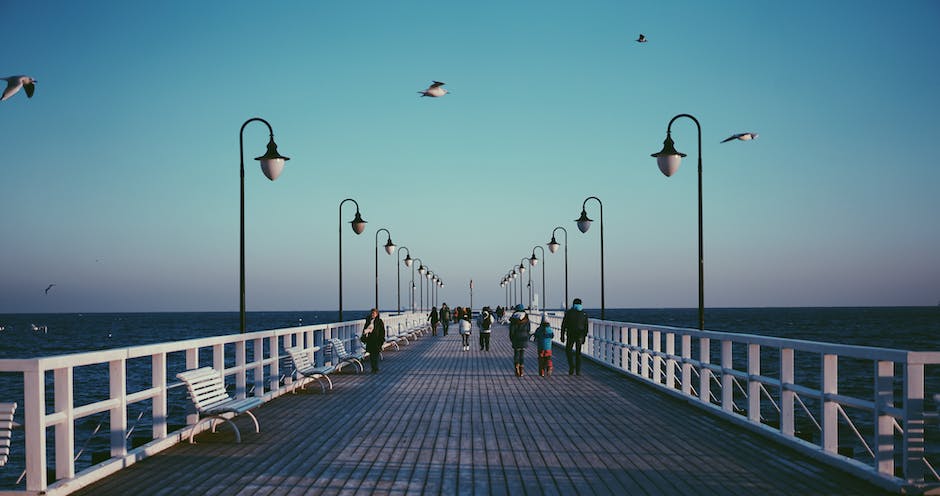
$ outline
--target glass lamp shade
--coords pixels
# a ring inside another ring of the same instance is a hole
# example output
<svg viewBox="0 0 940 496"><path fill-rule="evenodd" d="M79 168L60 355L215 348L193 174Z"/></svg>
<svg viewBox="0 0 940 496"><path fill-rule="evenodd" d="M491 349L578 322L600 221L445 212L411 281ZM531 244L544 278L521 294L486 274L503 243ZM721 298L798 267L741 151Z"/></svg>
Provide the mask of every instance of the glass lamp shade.
<svg viewBox="0 0 940 496"><path fill-rule="evenodd" d="M681 159L687 155L675 150L674 143L668 132L663 148L660 152L650 155L656 158L658 167L665 176L669 177L677 171L681 164Z"/></svg>
<svg viewBox="0 0 940 496"><path fill-rule="evenodd" d="M560 245L556 240L557 239L553 236L551 240L547 245L551 253L556 253Z"/></svg>
<svg viewBox="0 0 940 496"><path fill-rule="evenodd" d="M529 260L530 265L532 266L536 266L538 262L538 260L534 252Z"/></svg>
<svg viewBox="0 0 940 496"><path fill-rule="evenodd" d="M432 278L433 274L431 271L427 271L427 274L426 272L425 276L429 281Z"/></svg>
<svg viewBox="0 0 940 496"><path fill-rule="evenodd" d="M589 229L593 221L587 217L586 211L583 208L579 219L576 220L578 228L582 233L586 233Z"/></svg>
<svg viewBox="0 0 940 496"><path fill-rule="evenodd" d="M526 270L526 268L521 262L519 268L520 274L524 274Z"/></svg>
<svg viewBox="0 0 940 496"><path fill-rule="evenodd" d="M427 271L426 267L423 264L419 266L418 271L421 275L424 275Z"/></svg>
<svg viewBox="0 0 940 496"><path fill-rule="evenodd" d="M360 234L364 231L366 222L368 221L364 221L361 216L359 211L357 210L354 220L350 221L351 226L355 234Z"/></svg>
<svg viewBox="0 0 940 496"><path fill-rule="evenodd" d="M390 255L395 251L396 247L396 246L392 241L390 237L385 245L385 251Z"/></svg>
<svg viewBox="0 0 940 496"><path fill-rule="evenodd" d="M272 135L267 146L267 152L262 156L254 158L259 161L262 171L267 178L273 181L277 179L281 173L286 162L290 158L282 156L278 153L276 144Z"/></svg>
<svg viewBox="0 0 940 496"><path fill-rule="evenodd" d="M403 261L406 267L411 267L413 263L413 259L409 256L411 255L409 253Z"/></svg>
<svg viewBox="0 0 940 496"><path fill-rule="evenodd" d="M518 273L517 268L514 267L512 273L512 277L514 278Z"/></svg>

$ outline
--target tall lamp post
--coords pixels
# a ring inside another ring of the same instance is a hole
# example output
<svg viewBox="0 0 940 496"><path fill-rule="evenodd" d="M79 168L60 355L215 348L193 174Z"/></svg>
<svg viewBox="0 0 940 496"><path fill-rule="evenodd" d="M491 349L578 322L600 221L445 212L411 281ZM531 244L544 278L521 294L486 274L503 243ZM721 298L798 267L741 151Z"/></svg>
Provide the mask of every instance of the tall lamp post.
<svg viewBox="0 0 940 496"><path fill-rule="evenodd" d="M427 282L425 286L426 290L426 295L427 299L426 300L429 307L430 307L432 303L431 298L431 285L432 279L435 275L429 268L428 269L425 275Z"/></svg>
<svg viewBox="0 0 940 496"><path fill-rule="evenodd" d="M526 303L526 308L531 310L532 299L531 276L531 271L529 271L527 287L528 293L528 299ZM520 265L520 273L526 273L526 268L525 264L530 263L530 259L527 257L522 257Z"/></svg>
<svg viewBox="0 0 940 496"><path fill-rule="evenodd" d="M542 292L543 310L547 309L547 304L548 300L546 296L545 289L545 263L543 263L542 268ZM545 259L545 255L544 248L539 245L535 245L530 259L529 260L531 266L536 266L539 260L535 254L535 248L541 250L542 258Z"/></svg>
<svg viewBox="0 0 940 496"><path fill-rule="evenodd" d="M240 161L240 263L239 267L240 275L240 333L246 333L246 289L245 266L245 175L243 141L244 128L251 122L256 121L264 123L268 128L270 137L265 154L254 159L259 161L262 171L267 178L273 181L281 174L286 161L290 159L279 154L273 136L273 129L267 121L261 118L253 117L244 122L239 133Z"/></svg>
<svg viewBox="0 0 940 496"><path fill-rule="evenodd" d="M414 260L418 264L419 280L419 300L418 311L423 313L423 304L424 288L423 277L427 271L427 268L423 264L420 258L415 257Z"/></svg>
<svg viewBox="0 0 940 496"><path fill-rule="evenodd" d="M379 284L378 261L378 237L380 232L384 230L388 237L387 241L384 247L386 252L390 255L395 251L396 245L392 242L389 231L385 228L381 228L376 231L375 238L375 307L378 312L380 310L379 303Z"/></svg>
<svg viewBox="0 0 940 496"><path fill-rule="evenodd" d="M600 207L600 257L601 279L601 319L605 321L605 295L604 272L604 241L603 206L601 200L593 195L584 200L580 217L576 220L578 228L582 233L586 233L590 227L592 220L587 217L586 210L586 202L591 199L596 200Z"/></svg>
<svg viewBox="0 0 940 496"><path fill-rule="evenodd" d="M680 114L673 117L667 125L667 133L663 148L660 152L651 155L656 158L660 170L665 176L670 177L677 171L681 163L681 159L687 155L677 151L671 138L671 127L674 121L681 117L689 118L695 123L698 133L698 254L699 262L698 266L699 298L698 305L699 329L704 331L704 266L703 233L702 170L702 143L700 122L691 114Z"/></svg>
<svg viewBox="0 0 940 496"><path fill-rule="evenodd" d="M560 229L565 233L565 248L564 252L565 260L565 301L563 310L568 308L568 255L567 251L568 241L568 234L566 229L558 225L552 232L552 239L547 245L551 253L556 253L560 245L556 240L555 236L555 232Z"/></svg>
<svg viewBox="0 0 940 496"><path fill-rule="evenodd" d="M407 247L402 246L398 250L396 257L398 262L403 262L406 267L411 267L413 261L410 256L410 251ZM396 264L397 282L398 308L398 313L401 314L400 289L400 266ZM405 259L402 261L400 255L403 249L406 251L407 255Z"/></svg>
<svg viewBox="0 0 940 496"><path fill-rule="evenodd" d="M358 235L364 231L366 222L362 218L360 214L358 202L350 197L340 202L339 207L339 294L339 321L343 322L343 296L342 285L343 281L342 274L342 207L345 202L352 201L356 207L356 211L354 219L349 222L354 233Z"/></svg>

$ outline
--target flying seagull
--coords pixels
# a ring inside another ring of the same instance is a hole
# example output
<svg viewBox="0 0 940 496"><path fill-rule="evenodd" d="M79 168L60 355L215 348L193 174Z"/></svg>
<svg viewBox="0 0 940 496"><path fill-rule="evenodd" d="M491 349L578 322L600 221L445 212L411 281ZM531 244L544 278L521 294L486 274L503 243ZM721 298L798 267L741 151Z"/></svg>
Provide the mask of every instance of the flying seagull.
<svg viewBox="0 0 940 496"><path fill-rule="evenodd" d="M642 43L644 43L648 41L644 34L641 33L636 41Z"/></svg>
<svg viewBox="0 0 940 496"><path fill-rule="evenodd" d="M757 133L748 132L746 133L741 133L735 134L721 141L721 144L735 139L743 141L747 141L755 139L759 136Z"/></svg>
<svg viewBox="0 0 940 496"><path fill-rule="evenodd" d="M3 92L2 97L0 97L0 101L4 101L8 99L18 92L21 88L25 88L25 91L28 98L32 98L35 88L36 80L28 76L21 75L2 78L7 81L7 86Z"/></svg>
<svg viewBox="0 0 940 496"><path fill-rule="evenodd" d="M427 89L422 91L417 91L424 97L439 97L443 96L449 92L441 86L447 83L437 81L433 81L431 85Z"/></svg>
<svg viewBox="0 0 940 496"><path fill-rule="evenodd" d="M56 286L56 284L49 284L45 290L44 289L44 294L48 294L48 293L52 287Z"/></svg>

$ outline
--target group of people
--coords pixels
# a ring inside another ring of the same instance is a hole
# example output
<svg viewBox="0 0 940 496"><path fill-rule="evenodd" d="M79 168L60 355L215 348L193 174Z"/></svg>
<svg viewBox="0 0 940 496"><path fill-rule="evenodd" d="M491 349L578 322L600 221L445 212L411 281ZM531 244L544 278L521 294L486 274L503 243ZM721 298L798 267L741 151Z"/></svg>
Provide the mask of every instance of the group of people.
<svg viewBox="0 0 940 496"><path fill-rule="evenodd" d="M516 376L524 376L524 357L529 341L534 338L537 347L539 376L551 376L553 370L552 355L552 342L554 338L554 331L548 321L543 318L536 330L532 333L528 314L522 304L517 304L509 318L509 336L514 352L513 362ZM575 298L571 308L566 311L562 321L560 340L564 345L569 368L568 375L580 375L582 346L586 339L588 328L588 315L583 311L581 298ZM469 307L458 307L452 312L445 302L439 310L433 307L427 319L431 323L432 335L436 336L438 323L442 324L443 335L447 336L450 323L455 319L459 324L463 351L469 351L472 325L471 320L472 313ZM372 374L379 372L380 353L385 342L385 328L377 309L372 309L367 319L360 339L369 355ZM479 345L480 351L489 351L492 326L495 320L502 321L505 311L502 307L498 307L496 312L492 312L489 307L483 307L478 322L480 330Z"/></svg>

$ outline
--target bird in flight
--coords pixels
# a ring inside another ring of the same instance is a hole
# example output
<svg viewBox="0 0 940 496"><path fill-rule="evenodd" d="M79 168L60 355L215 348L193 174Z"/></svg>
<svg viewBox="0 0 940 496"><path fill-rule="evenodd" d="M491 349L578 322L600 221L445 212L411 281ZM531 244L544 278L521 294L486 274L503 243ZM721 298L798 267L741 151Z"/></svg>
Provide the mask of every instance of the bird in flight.
<svg viewBox="0 0 940 496"><path fill-rule="evenodd" d="M636 41L640 43L644 43L648 41L644 34L641 33Z"/></svg>
<svg viewBox="0 0 940 496"><path fill-rule="evenodd" d="M437 81L433 81L431 85L427 89L422 91L417 91L424 97L439 97L443 96L449 92L441 86L447 83Z"/></svg>
<svg viewBox="0 0 940 496"><path fill-rule="evenodd" d="M44 289L44 294L48 294L48 293L52 287L56 286L56 284L49 284L45 290Z"/></svg>
<svg viewBox="0 0 940 496"><path fill-rule="evenodd" d="M721 144L735 139L743 141L747 141L755 139L759 136L757 133L748 132L746 133L741 133L735 134L721 141Z"/></svg>
<svg viewBox="0 0 940 496"><path fill-rule="evenodd" d="M1 78L7 81L7 86L3 92L2 97L0 97L0 101L4 101L8 99L18 92L22 88L24 88L28 98L32 98L35 88L36 80L28 76L20 75Z"/></svg>

